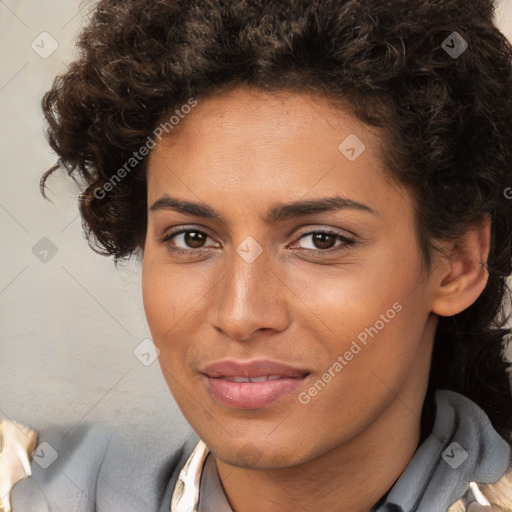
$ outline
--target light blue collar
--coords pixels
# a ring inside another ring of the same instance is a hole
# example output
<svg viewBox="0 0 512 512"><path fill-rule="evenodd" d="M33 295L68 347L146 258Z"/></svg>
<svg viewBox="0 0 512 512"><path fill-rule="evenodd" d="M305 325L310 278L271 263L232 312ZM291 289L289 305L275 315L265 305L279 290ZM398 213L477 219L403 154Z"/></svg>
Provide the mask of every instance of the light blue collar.
<svg viewBox="0 0 512 512"><path fill-rule="evenodd" d="M450 505L462 497L466 492L471 482L482 483L494 483L502 477L511 464L511 447L494 429L484 411L471 400L458 393L447 390L437 390L435 395L436 405L436 418L432 432L416 451L410 462L389 493L386 501L376 512L429 512L446 511Z"/></svg>

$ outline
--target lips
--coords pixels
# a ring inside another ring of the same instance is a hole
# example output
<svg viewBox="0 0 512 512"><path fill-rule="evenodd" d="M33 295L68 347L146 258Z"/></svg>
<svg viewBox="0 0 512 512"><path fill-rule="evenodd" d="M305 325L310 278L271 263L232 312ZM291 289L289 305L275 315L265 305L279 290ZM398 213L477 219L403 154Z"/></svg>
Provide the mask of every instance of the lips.
<svg viewBox="0 0 512 512"><path fill-rule="evenodd" d="M267 376L254 377L250 378L252 377L235 376L231 377L226 376L220 377L229 381L242 383L240 382L263 382L269 380L276 380L282 378L282 376L280 375L265 375Z"/></svg>
<svg viewBox="0 0 512 512"><path fill-rule="evenodd" d="M282 363L266 360L257 360L241 362L225 360L208 365L201 372L205 380L206 385L214 400L227 407L245 409L256 409L268 406L278 401L299 388L309 374L307 370L293 367Z"/></svg>
<svg viewBox="0 0 512 512"><path fill-rule="evenodd" d="M213 378L238 377L254 378L268 376L290 377L291 378L302 377L310 372L306 370L297 368L281 363L269 360L238 361L228 360L224 360L206 366L201 372Z"/></svg>

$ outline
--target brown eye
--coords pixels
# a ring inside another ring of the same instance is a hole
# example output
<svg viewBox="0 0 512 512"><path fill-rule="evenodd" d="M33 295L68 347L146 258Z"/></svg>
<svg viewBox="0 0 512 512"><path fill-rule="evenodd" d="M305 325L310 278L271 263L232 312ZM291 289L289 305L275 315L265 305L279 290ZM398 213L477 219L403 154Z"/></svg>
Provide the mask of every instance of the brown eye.
<svg viewBox="0 0 512 512"><path fill-rule="evenodd" d="M303 234L298 240L297 244L300 244L298 248L308 250L312 252L326 252L334 247L341 249L347 248L353 245L355 245L356 241L339 233L331 231L314 231Z"/></svg>
<svg viewBox="0 0 512 512"><path fill-rule="evenodd" d="M328 249L334 246L336 242L336 237L326 233L317 233L313 235L312 240L316 248L321 249Z"/></svg>
<svg viewBox="0 0 512 512"><path fill-rule="evenodd" d="M210 250L208 249L212 248L205 245L210 236L206 233L196 229L181 229L164 236L160 241L170 251L177 255L184 256L190 256L197 255L198 252ZM217 248L220 244L216 244Z"/></svg>
<svg viewBox="0 0 512 512"><path fill-rule="evenodd" d="M188 231L183 234L183 240L186 245L191 248L201 248L204 244L208 236L203 233L195 231Z"/></svg>

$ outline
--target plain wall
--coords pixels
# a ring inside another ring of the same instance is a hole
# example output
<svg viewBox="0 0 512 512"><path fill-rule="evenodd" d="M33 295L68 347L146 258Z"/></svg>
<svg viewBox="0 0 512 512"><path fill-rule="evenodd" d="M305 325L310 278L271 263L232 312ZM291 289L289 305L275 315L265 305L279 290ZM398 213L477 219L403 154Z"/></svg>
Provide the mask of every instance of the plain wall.
<svg viewBox="0 0 512 512"><path fill-rule="evenodd" d="M74 0L7 0L0 2L0 109L2 116L0 143L0 228L2 252L0 275L0 417L15 420L38 429L50 423L77 425L83 422L102 422L131 438L138 438L142 429L149 444L152 437L164 439L188 428L172 398L162 377L157 361L147 368L133 355L133 350L150 335L144 316L140 290L140 272L136 262L116 268L111 260L91 251L84 240L76 202L77 190L64 174L50 180L48 194L53 203L44 200L39 191L39 178L56 160L44 137L40 101L56 74L64 71L73 54L73 42L88 10L93 3ZM42 58L31 46L34 39L39 49L48 51L53 43L43 32L47 32L60 45L50 57ZM42 238L49 239L58 251L46 263L40 260L49 243ZM35 245L39 258L32 252Z"/></svg>

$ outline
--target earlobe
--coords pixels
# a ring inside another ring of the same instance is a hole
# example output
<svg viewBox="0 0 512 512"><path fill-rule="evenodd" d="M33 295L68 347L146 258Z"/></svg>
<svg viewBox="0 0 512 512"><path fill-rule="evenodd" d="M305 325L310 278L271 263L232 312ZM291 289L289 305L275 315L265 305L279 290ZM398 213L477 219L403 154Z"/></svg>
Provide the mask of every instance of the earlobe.
<svg viewBox="0 0 512 512"><path fill-rule="evenodd" d="M455 242L451 242L446 248L446 256L441 256L436 268L433 272L434 282L433 298L431 308L432 313L442 316L452 316L461 312L475 302L485 288L488 278L487 261L490 248L490 234L491 230L490 217L488 216L479 223L474 225Z"/></svg>

